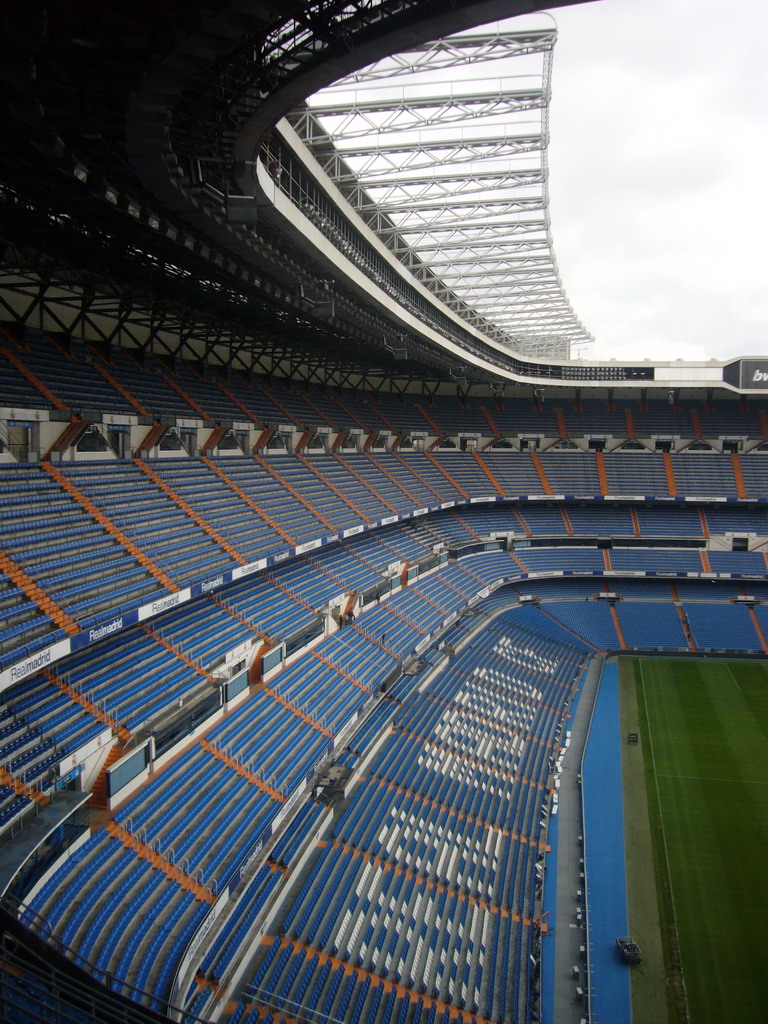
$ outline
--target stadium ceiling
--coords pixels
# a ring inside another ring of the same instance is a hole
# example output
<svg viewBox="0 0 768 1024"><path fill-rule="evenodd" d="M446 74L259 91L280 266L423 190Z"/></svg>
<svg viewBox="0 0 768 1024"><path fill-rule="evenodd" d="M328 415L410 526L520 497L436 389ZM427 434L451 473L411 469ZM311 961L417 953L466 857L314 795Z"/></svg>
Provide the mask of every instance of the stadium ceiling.
<svg viewBox="0 0 768 1024"><path fill-rule="evenodd" d="M572 348L592 341L565 296L553 250L548 204L547 171L548 120L555 27L519 30L510 21L493 29L441 38L376 62L308 98L287 120L352 206L416 278L473 327L524 357L536 359L569 359Z"/></svg>
<svg viewBox="0 0 768 1024"><path fill-rule="evenodd" d="M276 121L314 91L365 64L447 32L463 31L498 18L559 5L531 0L455 0L439 8L430 0L319 0L276 7L264 0L151 0L118 5L89 0L49 6L35 1L4 6L0 19L6 47L0 108L5 141L0 156L0 232L3 303L0 320L42 324L44 310L59 318L61 330L79 331L102 311L100 329L107 340L125 335L147 345L162 339L170 354L186 358L215 353L226 366L229 352L237 353L237 365L265 373L265 367L308 358L317 380L327 367L386 377L446 380L462 370L457 361L412 336L406 367L391 346L392 327L375 307L333 280L267 220L251 225L233 222L222 199L247 184L249 163Z"/></svg>

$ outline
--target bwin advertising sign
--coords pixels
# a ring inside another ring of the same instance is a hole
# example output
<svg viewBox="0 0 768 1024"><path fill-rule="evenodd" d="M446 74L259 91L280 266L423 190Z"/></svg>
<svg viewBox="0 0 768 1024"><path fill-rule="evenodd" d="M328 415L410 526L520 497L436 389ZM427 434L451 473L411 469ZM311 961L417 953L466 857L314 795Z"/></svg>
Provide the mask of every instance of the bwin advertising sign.
<svg viewBox="0 0 768 1024"><path fill-rule="evenodd" d="M741 386L744 389L763 390L768 390L768 360L751 360L747 359L741 361Z"/></svg>

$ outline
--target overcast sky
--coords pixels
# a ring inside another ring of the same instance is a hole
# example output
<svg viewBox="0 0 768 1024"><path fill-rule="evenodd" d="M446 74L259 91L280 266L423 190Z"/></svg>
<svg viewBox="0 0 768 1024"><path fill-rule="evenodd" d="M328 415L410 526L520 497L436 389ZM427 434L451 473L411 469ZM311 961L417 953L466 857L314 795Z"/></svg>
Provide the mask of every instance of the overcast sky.
<svg viewBox="0 0 768 1024"><path fill-rule="evenodd" d="M718 3L699 0L600 0L554 11L559 30L554 59L550 155L550 198L554 245L565 289L578 316L596 339L582 354L586 358L696 359L768 354L768 7L751 0Z"/></svg>

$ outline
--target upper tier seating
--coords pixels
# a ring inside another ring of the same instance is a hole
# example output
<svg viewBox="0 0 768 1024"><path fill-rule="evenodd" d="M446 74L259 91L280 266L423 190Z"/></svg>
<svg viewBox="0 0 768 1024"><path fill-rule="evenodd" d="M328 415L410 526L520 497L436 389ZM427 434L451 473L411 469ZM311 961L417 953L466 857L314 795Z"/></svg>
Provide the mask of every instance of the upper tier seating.
<svg viewBox="0 0 768 1024"><path fill-rule="evenodd" d="M137 350L91 346L75 338L48 334L29 328L19 341L4 333L0 338L0 349L8 351L12 358L0 358L0 386L9 404L24 408L59 408L80 415L96 412L166 416L293 426L298 428L326 426L334 430L362 429L366 432L482 434L488 436L560 438L564 431L568 436L639 437L732 437L758 439L766 437L761 402L685 400L672 407L667 401L622 399L613 403L586 398L576 405L560 400L538 406L525 400L470 397L463 400L444 395L395 395L384 392L358 394L354 391L316 387L213 370L203 364L169 360ZM19 360L40 384L36 385L19 371L13 360Z"/></svg>
<svg viewBox="0 0 768 1024"><path fill-rule="evenodd" d="M0 468L0 490L10 514L0 526L0 552L8 556L0 582L0 656L44 639L46 632L100 621L115 609L136 607L172 586L182 587L306 541L446 501L467 502L469 496L495 499L497 485L509 493L542 492L543 483L529 454L504 452L479 455L467 452L413 454L268 456L261 461L245 456L210 459L164 458L140 464L130 461L64 462L49 473L39 465L6 465ZM766 513L752 509L587 505L565 507L535 503L466 509L376 538L369 549L390 565L399 558L411 563L428 556L438 540L461 547L497 531L537 537L700 537L730 533L766 534ZM616 453L605 457L606 473L617 489L670 492L663 459L661 455ZM734 496L735 486L730 456L684 454L672 457L673 474L704 492L721 486L725 495ZM572 483L555 478L560 466L584 465L592 474L595 464L592 454L543 454L540 463L566 491ZM27 574L63 612L58 619L11 575L11 563ZM764 571L758 556L738 562L715 555L715 571ZM642 557L618 556L611 568L641 568ZM682 561L691 572L707 568L694 555ZM763 466L758 455L740 460L742 465Z"/></svg>

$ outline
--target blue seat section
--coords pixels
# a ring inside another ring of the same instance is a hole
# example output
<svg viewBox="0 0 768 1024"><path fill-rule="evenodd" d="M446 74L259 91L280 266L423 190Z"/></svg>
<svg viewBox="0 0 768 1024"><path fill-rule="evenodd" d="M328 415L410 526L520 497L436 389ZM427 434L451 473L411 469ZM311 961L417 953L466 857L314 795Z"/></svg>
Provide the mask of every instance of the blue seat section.
<svg viewBox="0 0 768 1024"><path fill-rule="evenodd" d="M377 486L368 486L357 468L357 464L354 460L362 457L336 455L318 462L322 474L332 485L336 492L341 492L358 512L358 521L374 521L392 515L396 509L387 504ZM366 464L365 470L367 478L371 478L370 468L372 465L369 460L364 460ZM375 471L375 480L387 479L382 473ZM398 492L401 499L405 499L402 492ZM408 503L408 508L414 508L413 503ZM388 482L391 489L395 486Z"/></svg>
<svg viewBox="0 0 768 1024"><path fill-rule="evenodd" d="M162 363L149 353L142 355L135 353L136 359L126 351L114 347L111 352L111 363L108 367L109 373L138 401L148 414L156 417L163 416L192 417L197 415L193 408L167 381L166 377L175 377L167 365ZM228 419L234 418L231 411Z"/></svg>
<svg viewBox="0 0 768 1024"><path fill-rule="evenodd" d="M474 496L496 495L494 487L483 469L471 452L463 452L455 450L442 451L436 450L433 454L440 466L444 468L451 478L464 492ZM496 474L496 460L499 456L493 456L493 461L488 460L493 473ZM518 491L512 491L508 493L521 493Z"/></svg>
<svg viewBox="0 0 768 1024"><path fill-rule="evenodd" d="M748 496L765 499L768 495L768 473L766 473L765 453L755 453L739 458L746 492Z"/></svg>
<svg viewBox="0 0 768 1024"><path fill-rule="evenodd" d="M431 454L438 464L464 492L452 495L452 499L465 499L463 495L470 495L474 497L495 496L498 492L481 466L470 452L447 451L443 452L438 450ZM506 463L506 455L486 452L482 457L494 475L510 495L526 494L525 490L515 487L507 486L505 478L498 475ZM537 492L541 489L542 484L538 483ZM420 472L422 463L418 463ZM417 460L412 455L415 465Z"/></svg>
<svg viewBox="0 0 768 1024"><path fill-rule="evenodd" d="M441 497L442 501L462 500L463 496L452 476L447 477L439 468L442 463L435 464L425 455L401 448L392 458L403 466L405 470L413 476L417 475L419 480L424 482L431 491L436 491Z"/></svg>
<svg viewBox="0 0 768 1024"><path fill-rule="evenodd" d="M764 432L757 403L752 401L732 402L714 400L698 412L704 435L712 437L729 436L746 436L752 438L764 438Z"/></svg>
<svg viewBox="0 0 768 1024"><path fill-rule="evenodd" d="M301 542L338 530L445 499L465 501L465 495L497 497L493 486L472 452L438 452L434 455L387 453L307 456L276 454L265 456L268 469L254 458L220 456L216 464L235 489L204 462L187 458L154 459L152 471L204 520L201 525L131 461L63 462L60 470L158 566L179 584L194 583L232 566L234 556L211 534L210 529L247 561L284 549L289 541L271 524L278 523L292 541ZM117 605L127 609L145 602L161 589L149 572L38 466L3 466L0 493L9 512L0 528L0 545L61 605L80 622L107 615ZM627 509L577 507L567 510L568 522L557 507L528 506L522 508L468 509L376 538L409 562L430 552L436 538L456 545L498 529L541 536L591 535L632 535L635 526ZM662 456L654 453L619 452L605 456L610 492L666 495L669 489ZM703 492L703 496L734 495L736 485L729 456L682 453L672 458L679 493ZM6 578L0 590L0 654L40 638L51 622ZM490 451L481 455L506 494L541 493L542 486L528 452ZM640 508L636 509L640 536L703 536L705 524L697 510ZM588 491L596 466L589 455L549 451L541 456L561 491ZM763 493L760 454L741 458L750 493ZM736 512L714 509L711 531L737 532L740 526ZM747 510L741 531L758 532L765 528L765 514ZM219 393L215 380L207 382Z"/></svg>
<svg viewBox="0 0 768 1024"><path fill-rule="evenodd" d="M317 827L319 817L325 810L323 806L313 801L308 801L302 807L271 851L268 864L261 866L240 897L237 908L218 934L201 961L198 973L214 981L222 978L243 944L247 941L284 877L284 869L289 868L302 845ZM210 989L204 989L188 1005L188 1010L199 1015L211 995Z"/></svg>
<svg viewBox="0 0 768 1024"><path fill-rule="evenodd" d="M396 453L376 452L373 456L375 463L379 466L414 498L418 507L434 507L445 500L451 500L452 496L444 496L445 488L450 486L443 475L436 471L441 479L437 482L441 486L436 486L434 481L430 482L425 473L421 472L422 464L427 461L422 456L418 461L418 466L410 464L408 459Z"/></svg>
<svg viewBox="0 0 768 1024"><path fill-rule="evenodd" d="M685 602L683 606L694 642L699 650L727 650L762 653L763 649L754 627L747 608L743 606L731 604L712 604Z"/></svg>
<svg viewBox="0 0 768 1024"><path fill-rule="evenodd" d="M176 502L169 497L131 461L110 462L67 465L61 468L76 487L98 506L103 513L160 568L178 583L190 582L231 564L231 557L191 519ZM164 460L156 460L152 465L156 469Z"/></svg>
<svg viewBox="0 0 768 1024"><path fill-rule="evenodd" d="M194 410L205 413L205 419L216 420L248 419L233 404L231 400L217 384L217 376L203 364L197 364L193 367L180 360L176 360L172 369L164 366L163 371L172 388L174 384L181 390L182 394Z"/></svg>
<svg viewBox="0 0 768 1024"><path fill-rule="evenodd" d="M429 556L433 545L429 547L406 527L413 524L404 523L397 526L388 526L369 533L354 536L344 541L342 546L352 557L359 559L374 570L378 574L382 574L394 564L400 561L417 561Z"/></svg>
<svg viewBox="0 0 768 1024"><path fill-rule="evenodd" d="M573 405L568 405L562 408L562 412L568 431L571 436L593 435L598 436L621 436L626 434L626 420L623 408L618 402L614 405L613 409L609 409L608 404L605 400L585 398L578 403L578 408ZM632 409L637 409L637 403L628 403Z"/></svg>
<svg viewBox="0 0 768 1024"><path fill-rule="evenodd" d="M10 823L14 821L27 809L32 807L33 801L25 795L17 793L13 788L4 785L0 787L0 827L4 830Z"/></svg>
<svg viewBox="0 0 768 1024"><path fill-rule="evenodd" d="M503 488L508 495L514 496L524 494L539 494L543 492L542 484L529 452L512 452L501 450L490 450L483 453L482 457L490 469L495 479ZM476 493L494 493L487 478L483 490Z"/></svg>
<svg viewBox="0 0 768 1024"><path fill-rule="evenodd" d="M538 408L531 403L509 399L501 399L488 406L494 421L502 434L509 436L524 434L543 435L549 437L559 437L559 430L555 413L555 405L547 403Z"/></svg>
<svg viewBox="0 0 768 1024"><path fill-rule="evenodd" d="M133 730L149 721L176 704L178 700L207 684L206 678L160 642L137 627L116 635L103 645L87 648L69 658L61 669L69 683L95 703L101 706L122 725ZM207 644L215 648L216 641L209 638Z"/></svg>
<svg viewBox="0 0 768 1024"><path fill-rule="evenodd" d="M521 628L534 630L539 634L557 641L571 644L589 651L588 645L577 634L567 629L554 617L547 612L543 612L540 607L530 606L523 606L515 610L515 623ZM493 607L494 601L503 602L503 594L491 595L488 601L488 607Z"/></svg>
<svg viewBox="0 0 768 1024"><path fill-rule="evenodd" d="M228 372L224 378L219 378L220 382L217 386L218 390L222 390L221 383L234 398L237 404L232 410L232 418L237 419L245 419L250 418L258 424L268 423L276 426L278 423L289 422L289 418L284 415L278 407L266 394L256 379L244 376L234 371Z"/></svg>
<svg viewBox="0 0 768 1024"><path fill-rule="evenodd" d="M44 792L49 791L58 775L58 764L104 732L105 726L83 710L71 697L62 693L44 678L38 675L4 691L0 705L0 763L21 785ZM9 784L0 786L0 832L4 830L28 809L32 808L33 802L26 793Z"/></svg>
<svg viewBox="0 0 768 1024"><path fill-rule="evenodd" d="M225 473L228 478L298 542L302 542L326 534L329 528L287 489L281 481L252 458L229 457L217 459L216 463ZM267 455L264 459L280 473L281 456ZM227 504L231 505L235 496L230 489ZM296 457L290 457L291 465L297 462ZM280 546L284 546L286 542L282 538Z"/></svg>
<svg viewBox="0 0 768 1024"><path fill-rule="evenodd" d="M382 671L376 672L376 666L367 663L371 646L361 634L356 634L360 648L359 665L354 662L350 643L344 649L350 651L344 659L346 678L335 665L334 656L342 650L340 637L337 643L333 637L315 649L314 655L307 659L300 659L282 672L273 685L280 697L323 728L336 733L349 716L360 708L374 691L371 684ZM287 762L280 766L278 777L282 778L288 766ZM385 657L383 650L380 657Z"/></svg>
<svg viewBox="0 0 768 1024"><path fill-rule="evenodd" d="M726 601L745 592L740 583L707 579L709 580L675 580L675 586L680 600L709 601L717 600ZM748 593L760 596L762 592L760 583L751 580L743 585L748 588Z"/></svg>
<svg viewBox="0 0 768 1024"><path fill-rule="evenodd" d="M84 343L75 338L53 341L51 336L27 327L24 337L24 351L18 354L25 366L47 385L54 394L74 413L79 415L85 410L100 410L113 413L135 413L135 409L104 378L93 366L96 359ZM38 393L38 399L33 405L40 405L42 397Z"/></svg>
<svg viewBox="0 0 768 1024"><path fill-rule="evenodd" d="M209 671L219 666L227 653L242 643L253 638L254 631L211 599L182 606L152 620L152 631L160 635L174 647L178 648L198 665Z"/></svg>
<svg viewBox="0 0 768 1024"><path fill-rule="evenodd" d="M322 425L323 421L311 404L313 398L304 397L316 394L315 389L304 390L277 379L270 380L268 387L265 381L254 379L252 383L253 390L258 394L254 397L259 410L263 412L263 418L272 424L293 422L297 426L303 427L310 424L318 424Z"/></svg>
<svg viewBox="0 0 768 1024"><path fill-rule="evenodd" d="M610 553L611 566L616 570L647 570L678 571L685 572L690 571L699 572L703 571L702 563L697 550L676 549L668 548L664 549L656 548L651 549L614 547Z"/></svg>
<svg viewBox="0 0 768 1024"><path fill-rule="evenodd" d="M755 615L756 617L764 638L768 641L768 609L765 604L760 605L756 605L754 609Z"/></svg>
<svg viewBox="0 0 768 1024"><path fill-rule="evenodd" d="M410 604L412 613L414 603L419 607L419 626L399 604L383 603L372 610L355 625L355 631L361 633L372 642L376 643L388 656L401 660L406 658L414 652L417 645L427 632L421 614L423 602L417 601ZM441 614L428 606L431 622L438 622L441 618ZM414 595L409 595L409 602ZM345 638L350 634L344 633Z"/></svg>
<svg viewBox="0 0 768 1024"><path fill-rule="evenodd" d="M369 433L376 429L380 429L381 425L372 414L364 392L336 388L328 386L322 389L306 388L305 393L310 394L312 403L325 412L329 419L345 430L361 429Z"/></svg>
<svg viewBox="0 0 768 1024"><path fill-rule="evenodd" d="M363 558L358 556L345 546L331 547L320 559L316 556L307 557L307 561L319 571L330 576L346 590L364 591L381 583L382 579L381 573L376 570L373 565Z"/></svg>
<svg viewBox="0 0 768 1024"><path fill-rule="evenodd" d="M594 647L601 650L619 650L620 644L608 604L603 601L592 601L588 602L549 602L546 607L546 612L568 629L582 638Z"/></svg>
<svg viewBox="0 0 768 1024"><path fill-rule="evenodd" d="M330 524L331 528L339 531L358 524L361 520L361 516L345 503L331 485L326 469L332 460L323 455L308 455L302 460L290 455L273 455L267 457L268 464L273 467L284 481L310 505L311 510L303 510L307 524L320 524L316 532L327 532Z"/></svg>
<svg viewBox="0 0 768 1024"><path fill-rule="evenodd" d="M439 570L438 579L454 591L458 591L467 599L476 595L478 579L466 566L449 562Z"/></svg>
<svg viewBox="0 0 768 1024"><path fill-rule="evenodd" d="M38 737L59 749L62 760L66 754L74 751L105 730L105 726L82 708L73 698L59 690L42 675L36 675L8 689L2 693L3 716L9 717L0 717L0 725L7 722L0 731L0 740L6 745L13 740L19 749L31 742L33 737ZM6 758L2 756L2 763L6 763Z"/></svg>
<svg viewBox="0 0 768 1024"><path fill-rule="evenodd" d="M372 533L355 536L343 541L343 549L353 557L360 559L380 575L389 567L401 561L415 563L429 556L439 537L427 538L415 531L412 525L404 523L397 526L387 526ZM324 565L325 553L312 557Z"/></svg>
<svg viewBox="0 0 768 1024"><path fill-rule="evenodd" d="M668 537L673 536L700 537L704 535L703 525L698 510L687 508L657 508L650 506L639 506L635 509L640 531L640 535L645 538L652 537Z"/></svg>
<svg viewBox="0 0 768 1024"><path fill-rule="evenodd" d="M649 601L637 602L622 600L615 605L627 648L678 650L689 651L687 641L677 609L670 601L665 603Z"/></svg>
<svg viewBox="0 0 768 1024"><path fill-rule="evenodd" d="M310 387L301 387L301 392L305 397L305 401L309 401L313 409L318 411L323 417L325 422L341 430L347 431L357 428L366 429L366 425L360 421L360 414L363 408L361 403L357 400L357 393L327 386L321 390Z"/></svg>
<svg viewBox="0 0 768 1024"><path fill-rule="evenodd" d="M308 836L314 832L324 811L324 805L310 799L302 807L271 851L269 860L282 867L290 866L295 855Z"/></svg>
<svg viewBox="0 0 768 1024"><path fill-rule="evenodd" d="M360 393L361 405L366 412L363 418L365 422L370 424L378 430L386 428L399 432L407 432L415 427L426 433L428 429L428 424L424 418L412 404L407 403L399 396L383 392L374 393Z"/></svg>
<svg viewBox="0 0 768 1024"><path fill-rule="evenodd" d="M767 570L765 555L762 551L722 551L713 549L708 552L708 559L713 572L741 572L753 574L765 574Z"/></svg>
<svg viewBox="0 0 768 1024"><path fill-rule="evenodd" d="M420 406L439 427L446 433L468 432L489 433L488 423L481 411L482 401L471 399L459 400L452 396L433 395L430 399L425 396L416 399L414 404ZM422 413L420 425L422 429L429 426ZM394 414L400 426L404 426L403 419Z"/></svg>
<svg viewBox="0 0 768 1024"><path fill-rule="evenodd" d="M742 590L737 586L720 582L675 580L674 588L685 612L695 645L702 650L762 651L760 640L753 627L747 608L729 603L730 599ZM591 600L599 590L604 589L602 581L575 581L570 592L553 581L537 581L519 583L515 590L541 597L541 607L524 607L517 611L521 622L536 624L539 631L544 631L546 621L561 623L570 636L578 635L598 649L617 650L620 643L606 602ZM627 648L652 650L690 650L670 584L653 580L625 580L613 578L606 585L622 598L615 605ZM500 592L483 603L486 609L503 606L507 598ZM762 605L757 605L755 611L761 623L765 614ZM749 590L760 589L750 581Z"/></svg>
<svg viewBox="0 0 768 1024"><path fill-rule="evenodd" d="M500 531L519 530L519 522L508 509L491 506L484 509L461 508L455 511L440 512L428 517L427 521L419 520L419 525L425 537L430 539L432 544L438 540L451 545L461 546L476 543L479 537L487 537L491 532ZM484 517L483 512L487 513L488 519Z"/></svg>
<svg viewBox="0 0 768 1024"><path fill-rule="evenodd" d="M558 600L586 600L603 589L602 581L595 579L582 580L557 578L552 580L539 579L517 582L512 589L517 593L524 595L535 594L541 601Z"/></svg>
<svg viewBox="0 0 768 1024"><path fill-rule="evenodd" d="M240 774L222 759L200 745L195 745L173 765L171 770L155 777L152 783L117 811L116 819L134 834L156 844L168 855L171 850L174 863L188 865L184 868L215 890L219 889L237 864L279 809L280 803L251 779ZM172 791L174 802L168 803Z"/></svg>
<svg viewBox="0 0 768 1024"><path fill-rule="evenodd" d="M316 613L305 600L290 592L279 580L279 572L244 579L228 588L222 600L240 616L271 637L279 639L297 633L311 625L317 618Z"/></svg>
<svg viewBox="0 0 768 1024"><path fill-rule="evenodd" d="M701 403L682 402L673 404L650 400L639 405L629 399L616 402L618 408L629 409L633 418L636 435L640 437L650 437L656 434L687 436L692 436L691 408L701 409Z"/></svg>
<svg viewBox="0 0 768 1024"><path fill-rule="evenodd" d="M342 754L337 760L349 767L355 767L370 745L391 721L403 700L407 697L414 687L410 686L403 688L402 683L413 682L410 677L404 676L383 698L349 740Z"/></svg>
<svg viewBox="0 0 768 1024"><path fill-rule="evenodd" d="M75 413L90 409L134 414L137 408L94 367L100 363L149 415L244 421L270 425L327 426L334 430L359 428L372 433L387 429L406 435L415 432L435 434L435 425L443 433L499 434L511 438L528 435L558 438L563 421L570 436L627 436L629 413L637 437L664 436L695 437L694 413L704 436L764 438L759 402L682 400L674 405L654 400L619 399L611 404L599 399L581 399L577 404L556 400L539 405L511 399L458 398L444 395L404 397L383 392L371 393L283 384L279 379L262 380L179 360L172 366L149 353L113 348L107 360L76 339L53 338L27 327L18 347L5 336L0 343L11 351ZM4 359L1 378L8 404L23 408L49 407L50 402Z"/></svg>
<svg viewBox="0 0 768 1024"><path fill-rule="evenodd" d="M344 587L338 580L320 570L314 561L304 558L298 558L272 573L273 578L291 594L301 594L301 600L317 612L328 604Z"/></svg>
<svg viewBox="0 0 768 1024"><path fill-rule="evenodd" d="M287 1014L304 1001L335 1019L377 1021L435 1019L436 1000L494 1019L504 1019L526 1000L518 982L498 984L499 973L518 979L534 949L530 923L541 847L546 781L563 723L563 715L584 660L584 649L568 637L564 643L517 627L517 613L506 613L494 620L423 693L413 692L396 714L393 731L334 828L329 844L321 847L301 890L288 906L283 926L288 942L265 946L247 992L257 1004L260 996ZM340 958L365 972L344 977L317 953ZM391 990L387 998L373 975L415 991L404 1000Z"/></svg>
<svg viewBox="0 0 768 1024"><path fill-rule="evenodd" d="M92 838L76 858L64 865L31 904L80 959L93 961L97 969L130 980L159 999L167 997L179 959L209 907L103 831ZM191 750L123 809L119 817L142 843L148 843L176 864L214 889L249 848L280 804L200 746ZM114 927L119 916L120 928Z"/></svg>
<svg viewBox="0 0 768 1024"><path fill-rule="evenodd" d="M204 463L188 459L159 459L152 462L152 469L181 499L189 505L226 541L247 560L253 560L286 545L280 534ZM227 476L232 459L222 456L215 462ZM231 561L225 552L221 551L223 564Z"/></svg>
<svg viewBox="0 0 768 1024"><path fill-rule="evenodd" d="M467 595L460 590L441 574L440 576L431 575L420 581L416 581L410 588L413 593L423 598L431 605L435 606L445 617L462 608L466 604Z"/></svg>
<svg viewBox="0 0 768 1024"><path fill-rule="evenodd" d="M593 506L568 506L567 513L575 535L580 536L604 537L611 536L634 536L634 530L631 514L628 508L616 508L597 505Z"/></svg>
<svg viewBox="0 0 768 1024"><path fill-rule="evenodd" d="M587 547L554 547L552 548L521 548L516 551L516 556L529 572L534 572L548 570L603 570L605 566L602 551Z"/></svg>
<svg viewBox="0 0 768 1024"><path fill-rule="evenodd" d="M477 542L478 536L487 536L492 529L513 529L514 525L510 520L509 512L499 514L489 511L489 522L483 521L482 514L475 511L462 509L456 512L437 513L429 519L428 523L420 522L421 539L423 543L430 542L430 546L439 541L451 545L461 546Z"/></svg>
<svg viewBox="0 0 768 1024"><path fill-rule="evenodd" d="M3 396L4 403L15 409L51 408L52 404L19 370L3 357L0 361L0 392ZM2 333L0 339L0 348L8 350L23 360L25 355Z"/></svg>
<svg viewBox="0 0 768 1024"><path fill-rule="evenodd" d="M36 603L27 597L22 589L14 584L10 577L0 571L0 652L6 649L12 649L35 635L40 635L53 624L47 615L43 613Z"/></svg>
<svg viewBox="0 0 768 1024"><path fill-rule="evenodd" d="M205 974L217 978L221 978L231 963L241 946L247 939L283 878L282 872L271 866L266 865L260 868L242 896L236 911L219 934L202 960L200 970Z"/></svg>
<svg viewBox="0 0 768 1024"><path fill-rule="evenodd" d="M768 512L763 509L708 507L704 513L710 534L716 535L730 533L754 533L764 535L768 534ZM764 465L758 462L759 466Z"/></svg>
<svg viewBox="0 0 768 1024"><path fill-rule="evenodd" d="M362 454L344 454L341 459L345 467L364 483L384 501L390 513L394 510L398 512L407 512L422 505L415 496L409 493L409 489L404 485L399 485L396 478L391 480L388 474L389 467L377 459L376 461ZM431 504L435 504L437 500L433 497Z"/></svg>
<svg viewBox="0 0 768 1024"><path fill-rule="evenodd" d="M673 466L676 485L679 494L697 496L715 496L735 494L736 484L730 460L721 456L703 452L691 452L678 455L673 461Z"/></svg>
<svg viewBox="0 0 768 1024"><path fill-rule="evenodd" d="M109 606L114 600L114 591L124 591L127 600L157 591L157 584L142 566L39 466L10 465L2 467L0 478L0 499L4 512L0 530L0 548L74 618L83 618ZM17 630L13 635L14 645L24 641L26 635L34 635L35 627L48 622L47 617L39 615L5 628ZM16 592L10 605L30 610L22 592ZM0 643L3 632L0 621Z"/></svg>
<svg viewBox="0 0 768 1024"><path fill-rule="evenodd" d="M616 452L605 454L604 461L609 494L619 495L669 495L669 490L665 472L663 455L655 453Z"/></svg>
<svg viewBox="0 0 768 1024"><path fill-rule="evenodd" d="M568 532L565 520L559 507L546 507L535 505L525 506L521 511L521 516L531 535L538 537L567 536Z"/></svg>
<svg viewBox="0 0 768 1024"><path fill-rule="evenodd" d="M540 458L543 470L552 488L555 493L596 495L601 493L596 461L594 457L580 452L550 452L542 453Z"/></svg>
<svg viewBox="0 0 768 1024"><path fill-rule="evenodd" d="M293 793L330 748L330 735L341 730L370 698L392 667L384 648L355 626L332 636L282 674L274 689L258 692L210 732L205 743L195 743L120 808L115 817L140 843L153 847L208 887L219 888L273 821L281 806L280 793ZM130 980L161 998L167 994L178 959L205 909L197 909L194 898L173 883L162 881L153 911L162 924L147 942L142 915L137 915L137 931L126 925L118 942L109 930L116 907L122 898L139 899L148 892L150 864L102 832L81 857L64 867L33 905L83 959L100 950L99 968ZM412 645L414 630L384 605L377 608L402 625ZM215 617L207 626L214 633L224 625ZM116 642L112 660L117 665L123 648ZM119 640L129 650L130 635ZM292 857L290 844L283 850L284 857ZM236 946L232 945L226 956L234 955Z"/></svg>

